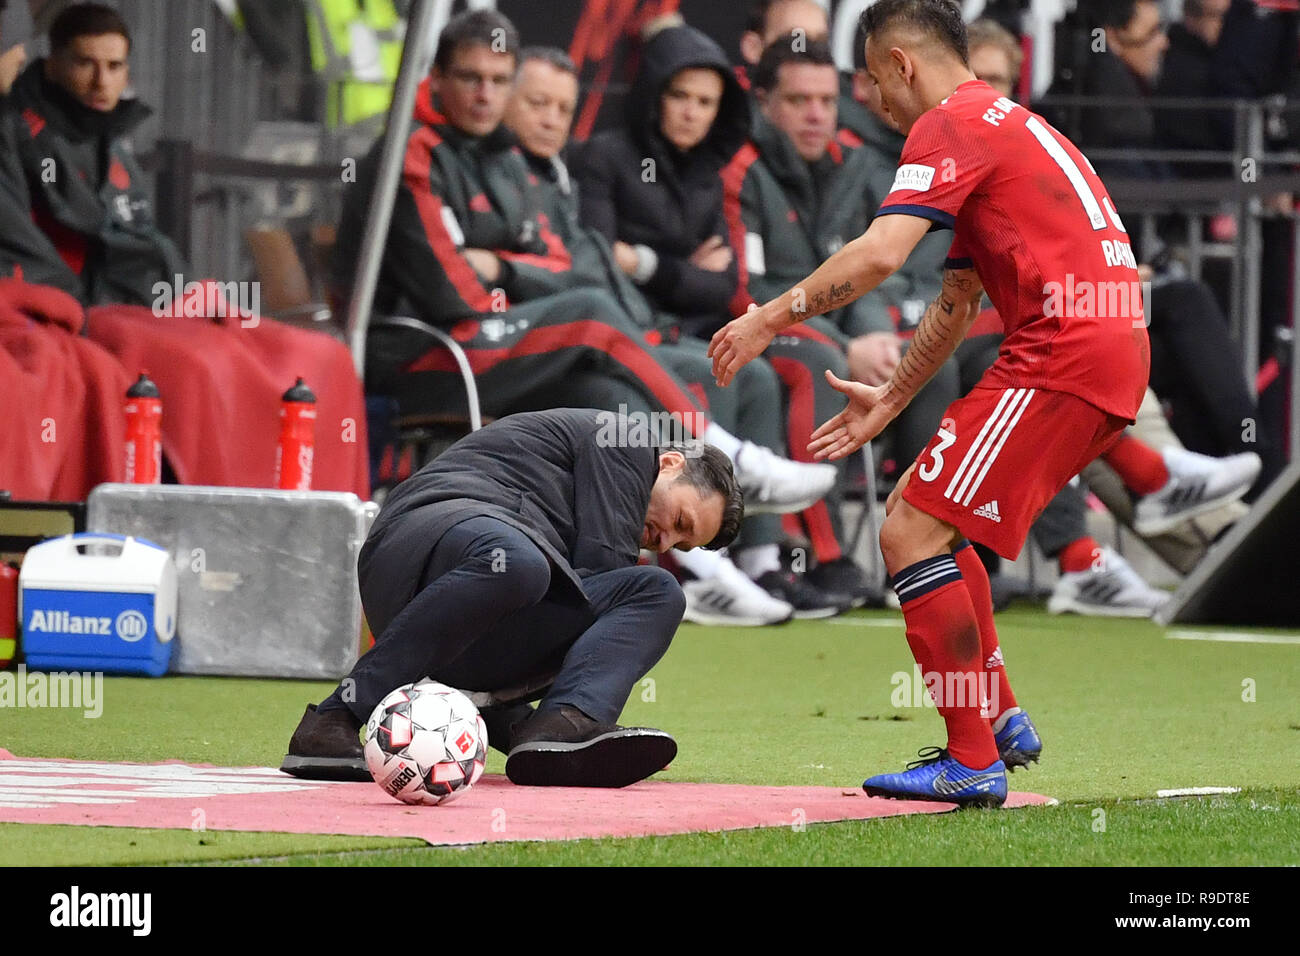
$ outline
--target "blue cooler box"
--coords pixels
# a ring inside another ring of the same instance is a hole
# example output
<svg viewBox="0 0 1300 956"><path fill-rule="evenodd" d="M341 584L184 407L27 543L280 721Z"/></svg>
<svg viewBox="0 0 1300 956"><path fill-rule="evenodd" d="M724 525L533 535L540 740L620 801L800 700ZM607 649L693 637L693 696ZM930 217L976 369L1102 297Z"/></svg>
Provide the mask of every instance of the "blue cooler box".
<svg viewBox="0 0 1300 956"><path fill-rule="evenodd" d="M143 539L104 533L78 533L46 541L27 550L19 578L19 615L26 666L32 670L63 671L80 670L161 675L168 671L176 626L177 587L176 573L167 550ZM106 553L86 553L87 545Z"/></svg>

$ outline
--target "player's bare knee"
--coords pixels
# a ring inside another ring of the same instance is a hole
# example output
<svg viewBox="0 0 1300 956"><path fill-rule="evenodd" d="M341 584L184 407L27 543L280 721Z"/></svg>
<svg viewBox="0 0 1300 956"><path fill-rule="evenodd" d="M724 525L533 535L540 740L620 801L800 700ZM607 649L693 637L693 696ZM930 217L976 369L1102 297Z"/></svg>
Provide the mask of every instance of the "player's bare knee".
<svg viewBox="0 0 1300 956"><path fill-rule="evenodd" d="M951 527L900 498L892 512L886 517L881 530L881 547L887 568L893 574L914 563L946 552L953 532Z"/></svg>

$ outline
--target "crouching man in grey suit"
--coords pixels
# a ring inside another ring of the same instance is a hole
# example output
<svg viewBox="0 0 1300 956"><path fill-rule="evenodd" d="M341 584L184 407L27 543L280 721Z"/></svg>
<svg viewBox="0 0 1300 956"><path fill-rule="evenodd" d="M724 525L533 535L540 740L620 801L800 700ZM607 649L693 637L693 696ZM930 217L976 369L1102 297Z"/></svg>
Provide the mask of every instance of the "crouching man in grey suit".
<svg viewBox="0 0 1300 956"><path fill-rule="evenodd" d="M661 568L637 565L639 550L723 548L734 539L743 513L743 500L727 457L710 445L662 445L638 423L593 409L558 409L512 415L467 436L396 488L385 503L361 551L358 567L362 600L376 642L330 696L304 713L281 769L302 777L369 780L357 732L379 701L397 686L427 677L480 695L490 743L507 754L506 774L518 785L624 787L664 768L677 753L674 738L656 729L619 727L615 723L633 687L665 653L683 615L685 598L675 579Z"/></svg>

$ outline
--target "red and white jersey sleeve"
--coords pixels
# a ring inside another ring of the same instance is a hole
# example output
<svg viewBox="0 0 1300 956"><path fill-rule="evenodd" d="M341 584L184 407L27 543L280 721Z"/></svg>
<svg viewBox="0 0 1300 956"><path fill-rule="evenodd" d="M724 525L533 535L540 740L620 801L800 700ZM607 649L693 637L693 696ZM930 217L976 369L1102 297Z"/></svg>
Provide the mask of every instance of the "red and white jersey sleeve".
<svg viewBox="0 0 1300 956"><path fill-rule="evenodd" d="M994 158L984 143L967 136L964 144L959 121L947 110L936 108L925 113L914 126L906 141L891 191L882 203L878 214L903 213L929 219L943 228L953 228L964 205L993 167Z"/></svg>

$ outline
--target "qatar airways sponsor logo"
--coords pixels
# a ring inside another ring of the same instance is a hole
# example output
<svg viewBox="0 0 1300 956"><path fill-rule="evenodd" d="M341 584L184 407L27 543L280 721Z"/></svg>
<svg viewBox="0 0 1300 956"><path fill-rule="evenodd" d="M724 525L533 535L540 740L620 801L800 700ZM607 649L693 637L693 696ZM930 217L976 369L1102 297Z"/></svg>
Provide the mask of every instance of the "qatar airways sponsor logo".
<svg viewBox="0 0 1300 956"><path fill-rule="evenodd" d="M926 192L931 188L936 171L935 167L918 164L906 164L898 167L891 192L902 190L910 190L920 192Z"/></svg>
<svg viewBox="0 0 1300 956"><path fill-rule="evenodd" d="M1097 281L1089 279L1079 279L1072 273L1067 273L1063 282L1047 282L1043 288L1043 315L1048 318L1078 318L1123 319L1131 321L1134 327L1149 325L1144 303L1150 301L1151 283L1134 280L1126 281Z"/></svg>

